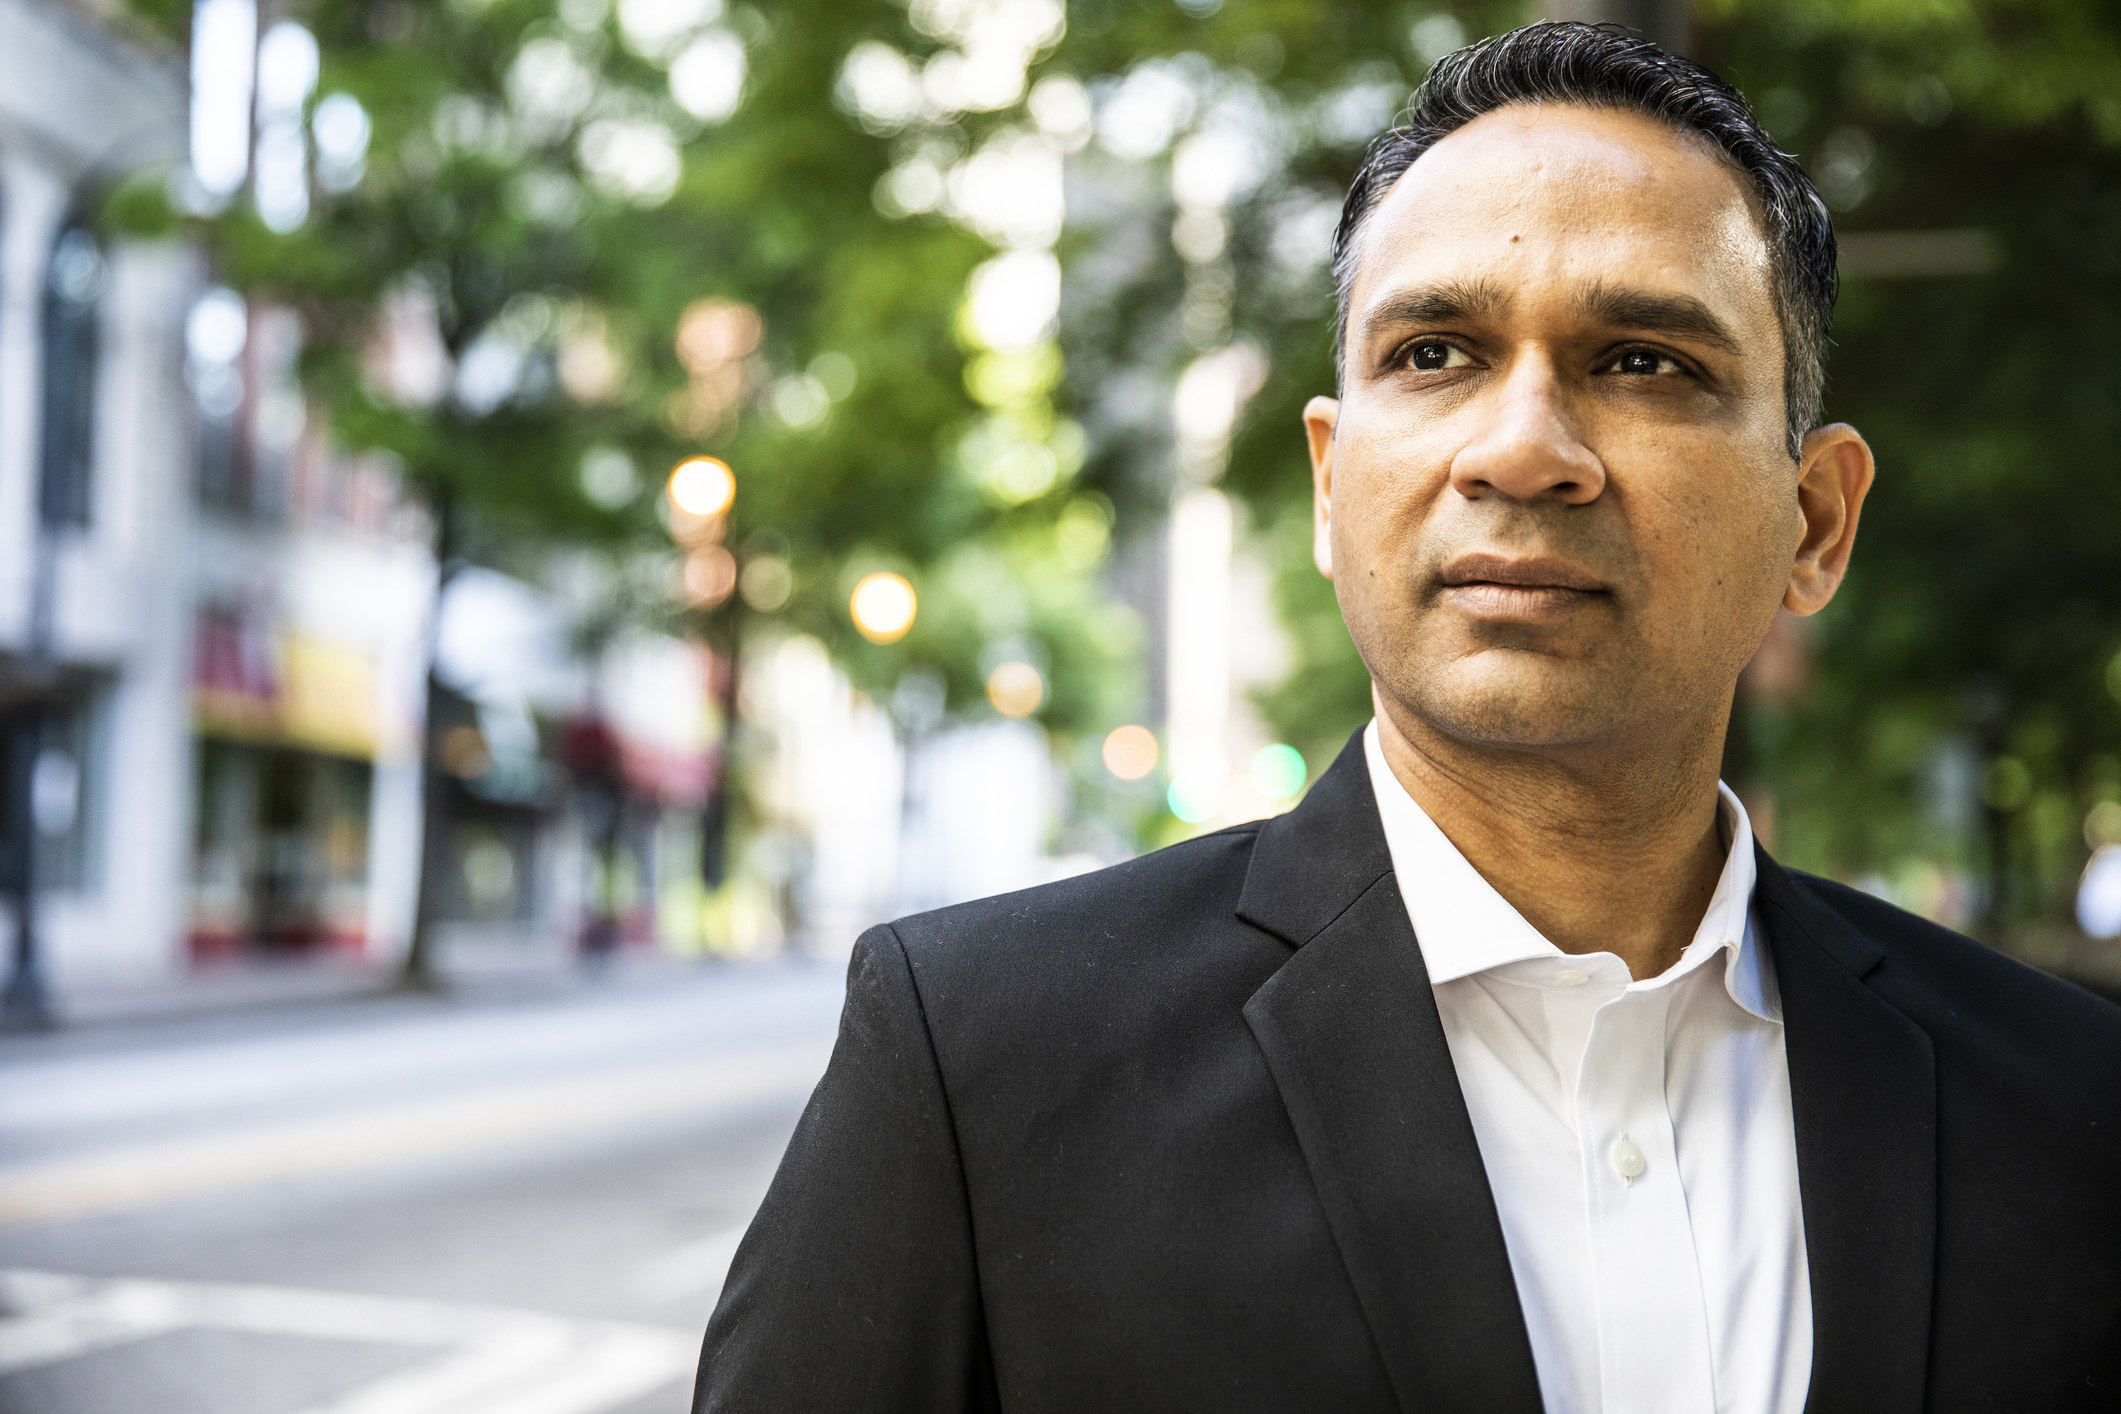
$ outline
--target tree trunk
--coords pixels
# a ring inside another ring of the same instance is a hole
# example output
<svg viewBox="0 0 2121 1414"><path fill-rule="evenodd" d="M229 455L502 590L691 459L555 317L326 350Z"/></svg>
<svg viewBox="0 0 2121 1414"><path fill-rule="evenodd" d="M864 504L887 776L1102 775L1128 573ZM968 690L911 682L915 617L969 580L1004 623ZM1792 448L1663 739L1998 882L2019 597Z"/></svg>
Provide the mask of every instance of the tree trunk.
<svg viewBox="0 0 2121 1414"><path fill-rule="evenodd" d="M438 724L442 718L443 686L438 675L438 646L442 607L449 585L462 567L458 554L457 508L452 493L438 488L435 493L437 584L434 610L426 639L425 697L420 735L421 837L413 928L398 982L406 990L435 993L444 987L435 952L434 935L442 878L447 865L453 813L447 783L439 764Z"/></svg>

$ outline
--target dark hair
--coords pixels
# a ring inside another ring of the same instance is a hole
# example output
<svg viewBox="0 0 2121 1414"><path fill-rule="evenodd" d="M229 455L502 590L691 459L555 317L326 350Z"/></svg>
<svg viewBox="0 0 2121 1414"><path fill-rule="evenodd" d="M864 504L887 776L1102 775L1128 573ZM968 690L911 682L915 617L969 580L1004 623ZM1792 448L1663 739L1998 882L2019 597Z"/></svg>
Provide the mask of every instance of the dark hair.
<svg viewBox="0 0 2121 1414"><path fill-rule="evenodd" d="M1824 384L1824 356L1836 292L1836 242L1826 208L1797 161L1774 144L1738 91L1701 66L1611 25L1544 21L1466 46L1436 61L1423 80L1404 119L1373 142L1348 192L1331 250L1336 291L1335 362L1340 367L1359 236L1368 218L1401 175L1440 139L1477 118L1511 104L1553 102L1629 111L1708 138L1745 174L1758 201L1770 248L1775 302L1785 344L1784 389L1790 454L1797 458L1802 437L1819 416Z"/></svg>

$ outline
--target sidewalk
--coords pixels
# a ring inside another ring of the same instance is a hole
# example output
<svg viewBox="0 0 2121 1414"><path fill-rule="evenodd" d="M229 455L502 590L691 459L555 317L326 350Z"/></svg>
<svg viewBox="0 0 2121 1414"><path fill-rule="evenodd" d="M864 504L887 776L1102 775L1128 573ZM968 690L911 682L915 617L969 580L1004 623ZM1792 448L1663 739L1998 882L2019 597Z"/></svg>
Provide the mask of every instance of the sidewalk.
<svg viewBox="0 0 2121 1414"><path fill-rule="evenodd" d="M54 988L54 1009L60 1030L344 1003L417 995L404 987L397 965L329 956L302 958L254 958L201 965L168 977L139 982ZM449 939L439 951L440 992L452 996L545 995L594 986L628 986L676 976L695 976L710 963L649 950L625 950L590 965L564 943L541 939Z"/></svg>

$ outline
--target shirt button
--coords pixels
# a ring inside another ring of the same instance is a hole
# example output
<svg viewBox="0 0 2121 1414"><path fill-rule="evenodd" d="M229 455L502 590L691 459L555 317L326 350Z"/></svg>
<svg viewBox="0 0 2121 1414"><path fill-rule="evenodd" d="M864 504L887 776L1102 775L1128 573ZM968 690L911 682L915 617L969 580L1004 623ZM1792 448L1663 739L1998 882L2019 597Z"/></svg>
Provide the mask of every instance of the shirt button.
<svg viewBox="0 0 2121 1414"><path fill-rule="evenodd" d="M1553 975L1552 981L1555 986L1567 988L1571 988L1583 985L1589 980L1589 974L1581 969L1562 969Z"/></svg>
<svg viewBox="0 0 2121 1414"><path fill-rule="evenodd" d="M1646 1160L1641 1150L1630 1139L1623 1137L1612 1146L1609 1157L1613 1168L1620 1177L1630 1182L1640 1177L1646 1170Z"/></svg>

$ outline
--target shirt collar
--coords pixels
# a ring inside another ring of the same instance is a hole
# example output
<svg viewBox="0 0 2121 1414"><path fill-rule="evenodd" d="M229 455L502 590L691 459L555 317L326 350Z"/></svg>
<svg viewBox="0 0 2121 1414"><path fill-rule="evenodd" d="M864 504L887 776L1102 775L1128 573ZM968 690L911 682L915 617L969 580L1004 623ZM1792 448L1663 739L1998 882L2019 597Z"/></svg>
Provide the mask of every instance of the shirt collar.
<svg viewBox="0 0 2121 1414"><path fill-rule="evenodd" d="M1523 961L1566 957L1480 875L1393 775L1382 753L1376 721L1364 732L1364 751L1394 870L1432 984L1440 984ZM1698 930L1678 962L1660 976L1632 984L1643 989L1667 985L1721 954L1726 958L1725 987L1735 1004L1766 1021L1780 1022L1780 1005L1749 918L1757 871L1749 817L1735 793L1719 782L1719 810L1730 844L1724 867Z"/></svg>

